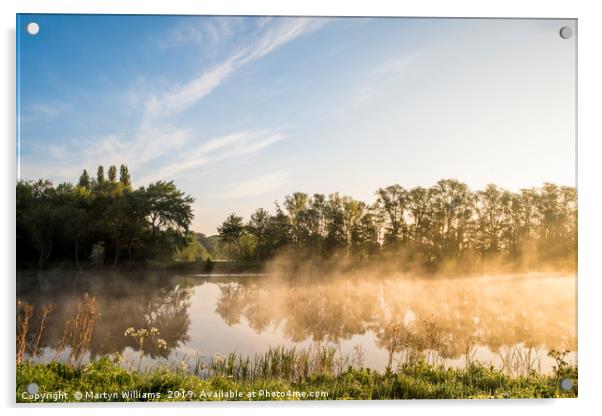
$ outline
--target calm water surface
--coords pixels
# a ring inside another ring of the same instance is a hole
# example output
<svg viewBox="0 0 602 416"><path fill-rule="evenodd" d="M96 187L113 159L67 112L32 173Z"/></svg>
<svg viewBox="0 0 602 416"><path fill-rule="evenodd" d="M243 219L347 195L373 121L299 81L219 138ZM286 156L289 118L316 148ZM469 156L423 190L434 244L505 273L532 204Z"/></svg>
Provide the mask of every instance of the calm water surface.
<svg viewBox="0 0 602 416"><path fill-rule="evenodd" d="M452 279L360 278L331 277L301 282L274 275L184 275L145 272L129 274L90 274L56 273L40 276L21 273L18 277L18 297L40 308L43 304L54 304L42 339L43 353L39 360L53 359L63 335L65 321L72 319L77 304L87 292L96 298L99 314L90 348L84 359L119 352L131 363L138 363L139 347L134 339L124 335L127 328L158 328L168 350L160 350L149 340L145 341L142 367L166 363L176 365L184 360L192 366L197 360L206 361L217 353L237 352L251 357L277 345L305 347L320 345L336 346L344 356L356 356L361 349L365 366L384 369L391 358L393 364L419 350L429 360L451 366L462 366L467 358L500 367L528 366L548 373L555 362L546 355L549 350L570 350L569 361L576 361L576 276L540 275L502 276ZM66 359L64 353L57 359Z"/></svg>

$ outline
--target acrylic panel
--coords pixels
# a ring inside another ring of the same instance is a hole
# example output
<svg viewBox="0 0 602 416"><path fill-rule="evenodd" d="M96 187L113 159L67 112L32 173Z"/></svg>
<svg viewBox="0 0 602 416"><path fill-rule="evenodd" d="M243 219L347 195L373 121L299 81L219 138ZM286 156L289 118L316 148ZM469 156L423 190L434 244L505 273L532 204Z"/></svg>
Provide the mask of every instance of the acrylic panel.
<svg viewBox="0 0 602 416"><path fill-rule="evenodd" d="M577 396L577 268L576 97L577 21L573 19L412 18L20 14L17 18L17 87L16 282L16 401L22 403L136 401L541 398Z"/></svg>

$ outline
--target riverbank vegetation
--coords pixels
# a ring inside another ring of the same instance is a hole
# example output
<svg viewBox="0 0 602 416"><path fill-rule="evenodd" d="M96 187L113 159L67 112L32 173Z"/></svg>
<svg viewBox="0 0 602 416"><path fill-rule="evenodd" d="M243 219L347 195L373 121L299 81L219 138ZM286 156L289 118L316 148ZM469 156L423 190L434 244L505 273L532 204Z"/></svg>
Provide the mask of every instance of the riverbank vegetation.
<svg viewBox="0 0 602 416"><path fill-rule="evenodd" d="M338 363L329 352L296 351L279 348L251 360L233 355L213 360L206 374L199 373L199 368L189 370L185 363L178 366L164 366L142 371L121 366L118 357L108 356L79 367L56 362L37 364L27 361L17 365L16 402L32 402L26 386L35 382L40 388L39 393L65 392L58 401L150 401L219 400L332 400L442 399L492 398L536 398L577 397L576 368L567 366L556 369L552 375L532 373L525 376L513 377L493 368L476 363L457 369L448 369L427 364L422 361L402 364L398 368L381 372L350 364L342 368L337 368ZM568 391L561 388L561 380L574 380ZM76 392L83 393L79 400L74 397Z"/></svg>

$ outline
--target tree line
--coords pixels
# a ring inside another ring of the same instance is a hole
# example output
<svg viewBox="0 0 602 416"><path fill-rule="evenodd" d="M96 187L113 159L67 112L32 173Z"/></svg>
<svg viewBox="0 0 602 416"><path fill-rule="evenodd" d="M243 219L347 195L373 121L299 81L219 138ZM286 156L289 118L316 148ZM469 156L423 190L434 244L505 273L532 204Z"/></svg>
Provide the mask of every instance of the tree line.
<svg viewBox="0 0 602 416"><path fill-rule="evenodd" d="M491 184L482 190L471 191L467 185L453 179L445 179L428 188L422 187L406 189L399 184L377 189L374 203L368 203L335 193L328 195L296 192L285 197L282 204L275 202L275 213L262 208L254 211L246 223L241 216L230 214L218 229L221 245L230 258L249 260L267 260L284 251L294 250L298 255L328 258L337 257L360 261L371 259L394 259L406 264L437 266L448 260L454 261L472 258L477 255L481 258L504 258L515 261L546 262L564 259L575 261L577 249L577 196L575 188L546 183L541 187L512 192Z"/></svg>
<svg viewBox="0 0 602 416"><path fill-rule="evenodd" d="M133 188L127 166L121 165L118 171L117 166L110 166L106 174L103 166L98 167L96 177L92 178L85 169L82 173L77 184L64 183L54 186L49 180L19 181L16 186L16 226L17 262L22 263L36 263L41 269L47 261L73 260L79 267L80 259L87 259L93 264L99 265L107 261L116 266L123 257L131 261L172 258L174 250L187 245L194 235L188 230L193 217L191 204L195 201L192 197L179 190L173 182L158 181L145 187Z"/></svg>
<svg viewBox="0 0 602 416"><path fill-rule="evenodd" d="M377 189L374 202L368 203L335 193L328 195L297 192L286 196L282 203L276 202L274 212L259 207L247 221L235 214L229 215L219 227L217 238L190 232L193 198L178 189L173 182L159 181L134 190L127 166L110 166L106 174L103 166L98 166L95 178L83 171L77 184L64 183L54 186L49 180L19 181L16 188L17 262L36 263L41 268L48 261L73 261L78 265L85 258L95 266L106 262L116 265L123 259L130 261L159 260L195 260L219 257L241 260L265 261L285 252L301 259L343 259L361 262L372 260L395 260L401 263L436 267L449 260L456 261L478 258L502 258L513 261L546 262L577 259L577 196L575 188L546 183L541 187L512 192L491 184L479 191L471 191L467 185L452 179L441 180L429 188L421 187L406 189L399 185Z"/></svg>

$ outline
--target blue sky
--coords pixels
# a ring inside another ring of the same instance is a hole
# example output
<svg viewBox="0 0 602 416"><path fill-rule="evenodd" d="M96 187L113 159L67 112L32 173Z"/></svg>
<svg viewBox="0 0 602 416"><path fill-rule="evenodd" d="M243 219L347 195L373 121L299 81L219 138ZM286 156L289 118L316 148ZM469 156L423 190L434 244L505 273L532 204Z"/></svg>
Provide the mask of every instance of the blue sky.
<svg viewBox="0 0 602 416"><path fill-rule="evenodd" d="M332 18L50 15L20 15L18 23L18 62L19 170L21 179L49 178L55 182L76 181L83 168L94 174L97 165L128 164L135 186L158 180L174 180L178 186L196 198L194 230L212 234L228 213L235 212L247 217L257 207L273 208L273 202L294 191L329 193L336 191L371 202L376 188L396 183L406 187L431 185L441 178L458 178L476 190L491 182L510 189L541 185L545 181L575 185L575 69L576 37L564 41L557 33L562 26L576 27L573 20L484 20L462 19ZM24 31L30 21L38 22L41 31L33 37Z"/></svg>

